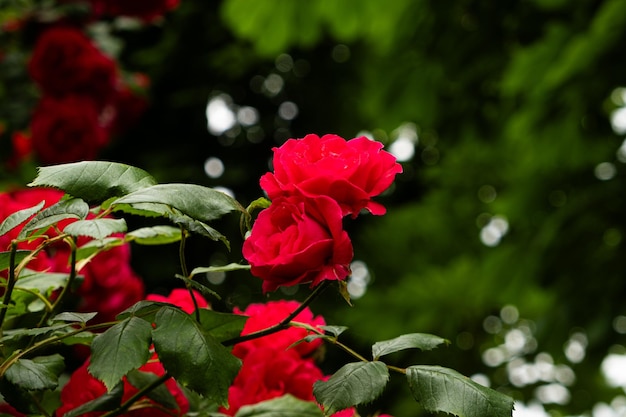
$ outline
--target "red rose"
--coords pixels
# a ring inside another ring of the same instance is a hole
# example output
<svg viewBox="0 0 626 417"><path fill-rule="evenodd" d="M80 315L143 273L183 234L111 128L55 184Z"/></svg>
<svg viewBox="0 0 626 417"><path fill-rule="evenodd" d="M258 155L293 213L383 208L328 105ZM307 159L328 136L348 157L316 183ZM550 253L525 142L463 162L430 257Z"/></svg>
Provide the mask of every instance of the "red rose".
<svg viewBox="0 0 626 417"><path fill-rule="evenodd" d="M253 333L279 323L299 307L300 303L296 301L270 301L264 304L251 304L243 311L235 308L235 313L249 316L243 328L242 335ZM305 338L310 333L303 328L291 327L279 332L263 337L236 344L233 349L232 354L242 359L252 350L265 346L270 346L278 350L286 350L293 344ZM306 323L316 327L326 325L324 318L320 316L314 317L312 311L307 307L295 317L294 321ZM322 343L322 339L317 339L311 342L302 342L291 348L302 357L310 356Z"/></svg>
<svg viewBox="0 0 626 417"><path fill-rule="evenodd" d="M190 314L194 312L195 308L193 301L187 289L178 288L172 290L168 296L165 296L157 294L151 294L147 295L146 300L170 303L179 307L185 312ZM194 290L193 290L195 298L199 308L205 308L209 306L208 302L204 298L201 294Z"/></svg>
<svg viewBox="0 0 626 417"><path fill-rule="evenodd" d="M267 173L261 177L260 184L271 199L300 192L307 196L327 195L337 201L341 207L343 215L351 214L355 218L363 208L376 215L384 214L386 208L370 199L386 190L392 183L396 174L402 172L402 167L390 153L383 151L381 143L361 137L347 141L337 135L327 135L320 137L310 134L301 139L289 139L280 148L274 148L274 173Z"/></svg>
<svg viewBox="0 0 626 417"><path fill-rule="evenodd" d="M103 383L92 376L88 371L89 361L87 361L74 372L61 392L61 405L56 412L56 416L61 416L77 407L106 394L107 390ZM165 381L165 385L173 396L180 409L163 411L161 406L144 396L141 400L144 407L129 411L121 416L144 417L156 417L181 416L189 410L189 403L181 390L173 379ZM161 377L165 373L162 365L155 354L149 362L139 368L140 371L152 373ZM124 392L122 401L126 401L139 390L133 386L124 377ZM94 417L101 416L105 412L91 412L80 416L87 417Z"/></svg>
<svg viewBox="0 0 626 417"><path fill-rule="evenodd" d="M146 21L150 21L177 7L180 0L135 0L131 1L125 0L92 0L92 6L95 14L109 16L124 16L135 17Z"/></svg>
<svg viewBox="0 0 626 417"><path fill-rule="evenodd" d="M108 141L106 134L99 121L99 115L95 103L87 97L77 96L68 96L58 99L49 96L42 99L31 120L32 145L40 161L47 164L63 163L94 159L99 151Z"/></svg>
<svg viewBox="0 0 626 417"><path fill-rule="evenodd" d="M251 265L251 273L263 280L263 292L273 291L282 286L290 286L311 282L312 287L325 280L342 280L350 274L349 265L353 256L352 244L347 234L342 228L342 216L340 207L332 199L322 196L315 198L304 198L297 196L284 198L277 198L270 206L259 214L252 228L250 236L244 241L242 251L243 255Z"/></svg>
<svg viewBox="0 0 626 417"><path fill-rule="evenodd" d="M301 358L295 350L281 350L268 347L260 347L249 352L244 361L238 374L229 390L228 400L230 408L219 410L227 415L235 415L242 406L256 403L289 394L306 401L314 401L313 390L313 383L324 378L321 371L312 360Z"/></svg>
<svg viewBox="0 0 626 417"><path fill-rule="evenodd" d="M60 97L70 94L78 94L88 96L101 107L110 99L114 91L117 77L117 71L115 62L100 51L81 30L70 27L53 27L44 32L37 41L29 65L29 71L32 78L39 86L45 95Z"/></svg>

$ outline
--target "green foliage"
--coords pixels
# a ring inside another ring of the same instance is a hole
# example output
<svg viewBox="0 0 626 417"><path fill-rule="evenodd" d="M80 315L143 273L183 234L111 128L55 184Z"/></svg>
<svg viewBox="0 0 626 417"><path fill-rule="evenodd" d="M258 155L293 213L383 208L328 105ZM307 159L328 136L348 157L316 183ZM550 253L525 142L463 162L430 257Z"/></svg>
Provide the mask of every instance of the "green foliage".
<svg viewBox="0 0 626 417"><path fill-rule="evenodd" d="M90 237L94 239L101 240L115 233L122 233L127 230L126 221L123 219L117 219L101 218L103 219L81 220L72 223L65 227L63 231L72 236L83 236Z"/></svg>
<svg viewBox="0 0 626 417"><path fill-rule="evenodd" d="M43 201L38 204L30 208L21 210L11 214L0 224L0 236L4 235L27 220L30 216L39 211L44 207L45 201Z"/></svg>
<svg viewBox="0 0 626 417"><path fill-rule="evenodd" d="M94 339L92 346L92 355L89 367L89 372L104 383L110 392L119 382L124 375L146 363L150 356L150 347L152 327L147 321L131 316L116 324Z"/></svg>
<svg viewBox="0 0 626 417"><path fill-rule="evenodd" d="M147 394L149 398L170 409L178 409L178 404L171 393L165 385L161 384ZM136 388L140 389L153 383L159 378L155 374L148 372L143 372L136 370L128 372L127 376L129 383Z"/></svg>
<svg viewBox="0 0 626 417"><path fill-rule="evenodd" d="M142 245L158 245L178 242L182 238L181 230L182 229L170 226L162 225L160 226L146 227L134 230L125 234L125 239Z"/></svg>
<svg viewBox="0 0 626 417"><path fill-rule="evenodd" d="M437 366L422 366L412 366L406 369L409 386L414 397L425 409L431 412L437 412L441 411L461 417L497 417L512 416L513 399L503 394L487 388L477 383L453 370ZM451 391L455 395L450 395Z"/></svg>
<svg viewBox="0 0 626 417"><path fill-rule="evenodd" d="M72 199L62 200L50 207L41 211L37 214L28 222L24 225L17 239L23 239L30 233L36 230L45 229L63 220L72 219L85 219L89 211L89 207L86 202L79 198L70 198Z"/></svg>
<svg viewBox="0 0 626 417"><path fill-rule="evenodd" d="M341 368L330 378L326 381L319 381L314 384L313 392L318 402L324 406L324 412L327 416L352 406L370 402L377 398L381 394L389 379L389 373L386 366L383 362L376 361L368 362L348 363Z"/></svg>
<svg viewBox="0 0 626 417"><path fill-rule="evenodd" d="M450 342L438 336L429 334L414 333L410 334L405 334L393 339L385 341L377 342L372 346L372 355L375 361L381 356L407 349L416 348L422 350L431 350L444 343L448 344Z"/></svg>
<svg viewBox="0 0 626 417"><path fill-rule="evenodd" d="M323 413L315 403L301 400L288 394L277 398L260 402L254 405L244 406L236 413L235 417L322 417Z"/></svg>
<svg viewBox="0 0 626 417"><path fill-rule="evenodd" d="M39 168L38 175L29 185L33 186L57 188L73 196L87 201L102 202L110 198L125 195L149 186L156 185L156 181L144 170L119 163L99 161L80 162Z"/></svg>
<svg viewBox="0 0 626 417"><path fill-rule="evenodd" d="M63 370L63 359L61 355L55 354L56 355L45 357L37 357L32 360L26 359L19 359L6 371L5 376L10 383L18 385L23 389L37 391L56 388L58 384L58 374Z"/></svg>
<svg viewBox="0 0 626 417"><path fill-rule="evenodd" d="M164 307L156 314L153 335L154 346L160 360L167 372L173 376L178 382L220 405L227 404L227 392L241 365L240 360L235 357L209 333L205 331L190 316L176 308L170 307Z"/></svg>

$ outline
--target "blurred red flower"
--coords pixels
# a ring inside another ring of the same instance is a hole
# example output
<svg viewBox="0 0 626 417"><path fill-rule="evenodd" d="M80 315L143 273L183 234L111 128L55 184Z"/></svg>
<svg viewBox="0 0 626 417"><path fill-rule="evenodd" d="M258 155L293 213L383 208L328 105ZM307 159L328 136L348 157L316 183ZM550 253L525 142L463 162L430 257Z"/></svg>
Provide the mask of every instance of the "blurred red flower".
<svg viewBox="0 0 626 417"><path fill-rule="evenodd" d="M97 110L101 109L112 97L117 83L117 67L115 61L102 53L80 29L66 26L55 26L44 31L40 36L34 48L32 56L28 66L31 77L38 85L44 94L56 97L62 97L69 94L77 94L87 96L98 105Z"/></svg>
<svg viewBox="0 0 626 417"><path fill-rule="evenodd" d="M41 162L49 164L72 162L83 160L93 160L99 151L108 141L108 135L100 123L96 104L88 97L76 95L72 95L59 98L55 98L51 96L44 96L33 114L31 122L32 144L34 151Z"/></svg>

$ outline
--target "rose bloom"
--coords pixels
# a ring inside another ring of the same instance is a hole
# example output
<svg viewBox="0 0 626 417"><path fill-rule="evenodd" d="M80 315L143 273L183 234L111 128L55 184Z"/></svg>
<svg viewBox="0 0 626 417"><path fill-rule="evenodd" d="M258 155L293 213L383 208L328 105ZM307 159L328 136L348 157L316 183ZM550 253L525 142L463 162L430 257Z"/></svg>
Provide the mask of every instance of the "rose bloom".
<svg viewBox="0 0 626 417"><path fill-rule="evenodd" d="M402 168L393 155L382 150L383 144L364 137L355 138L347 141L336 135L329 134L321 137L310 134L301 139L290 139L278 148L273 148L274 155L273 160L274 173L267 173L260 178L261 188L266 191L270 199L300 192L308 196L326 195L337 201L341 207L343 215L357 216L361 210L365 209L376 215L383 215L386 208L370 199L386 190L393 182L395 175L402 172Z"/></svg>
<svg viewBox="0 0 626 417"><path fill-rule="evenodd" d="M89 361L87 361L74 372L65 386L61 390L61 405L56 412L56 416L61 416L77 407L102 396L107 392L105 385L94 377L88 371ZM156 407L164 407L143 396L137 404L121 416L144 417L156 417L181 416L189 410L189 404L181 389L177 385L176 381L170 378L164 383L178 405L178 410L169 409L166 411ZM164 370L155 353L151 360L139 368L140 371L147 372L160 376L164 375ZM139 390L133 386L124 377L124 392L122 401L126 401ZM105 412L92 412L80 415L83 417L96 417L105 414Z"/></svg>
<svg viewBox="0 0 626 417"><path fill-rule="evenodd" d="M196 310L192 299L187 289L178 288L172 290L168 296L164 296L159 294L147 294L146 300L168 303L174 304L179 307L184 311L189 314L193 313ZM194 290L192 290L199 308L205 308L209 307L209 303L204 298L201 294Z"/></svg>
<svg viewBox="0 0 626 417"><path fill-rule="evenodd" d="M79 96L67 96L59 99L48 96L44 96L41 100L31 119L32 145L39 160L46 164L53 164L95 159L99 151L108 141L108 137L99 120L99 114L94 102L87 97Z"/></svg>
<svg viewBox="0 0 626 417"><path fill-rule="evenodd" d="M273 291L282 286L290 286L310 282L313 287L325 280L343 280L350 274L349 265L353 256L352 244L347 234L342 228L342 216L340 207L329 197L304 198L300 196L279 198L273 201L270 207L260 212L252 228L250 236L243 242L242 253L251 266L251 273L263 280L263 292Z"/></svg>
<svg viewBox="0 0 626 417"><path fill-rule="evenodd" d="M243 361L242 367L229 390L228 400L229 408L219 410L228 415L235 415L242 406L256 403L289 394L306 401L314 401L313 390L313 383L324 378L321 371L311 359L304 359L294 350L280 350L267 346L251 350Z"/></svg>
<svg viewBox="0 0 626 417"><path fill-rule="evenodd" d="M167 12L176 8L179 4L179 0L134 0L130 1L126 0L92 0L92 6L94 14L108 16L122 16L135 17L147 21L151 21Z"/></svg>
<svg viewBox="0 0 626 417"><path fill-rule="evenodd" d="M245 310L235 309L235 313L249 316L243 328L242 335L246 335L269 327L278 323L288 316L300 306L300 302L279 300L281 301L270 301L266 303L250 304ZM242 359L251 351L264 346L270 346L278 350L285 350L289 348L295 343L305 338L310 332L302 328L294 327L289 328L270 335L236 344L233 349L232 354ZM314 316L311 310L307 307L295 317L294 321L306 323L317 327L326 325L324 318L320 316ZM311 342L302 342L290 348L303 357L310 356L322 343L322 339L317 339Z"/></svg>
<svg viewBox="0 0 626 417"><path fill-rule="evenodd" d="M36 43L28 68L31 76L41 89L45 95L60 97L70 94L78 94L88 96L101 107L111 98L115 88L117 77L117 70L115 62L101 52L81 30L73 27L57 26L49 29L42 33Z"/></svg>

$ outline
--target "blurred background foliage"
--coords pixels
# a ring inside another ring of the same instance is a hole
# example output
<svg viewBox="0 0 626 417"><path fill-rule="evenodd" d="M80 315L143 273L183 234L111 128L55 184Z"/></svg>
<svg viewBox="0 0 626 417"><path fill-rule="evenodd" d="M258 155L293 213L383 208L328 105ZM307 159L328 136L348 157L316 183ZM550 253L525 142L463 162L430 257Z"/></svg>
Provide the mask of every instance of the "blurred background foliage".
<svg viewBox="0 0 626 417"><path fill-rule="evenodd" d="M355 274L351 283L354 308L329 293L312 307L330 323L350 326L345 341L365 353L372 342L411 332L433 333L449 339L452 345L438 351L397 354L398 365L439 362L514 396L518 401L516 416L617 416L626 413L624 352L626 326L624 257L626 156L624 108L626 99L626 2L619 0L514 0L510 1L358 0L264 0L181 0L180 7L160 21L139 30L114 22L94 36L112 47L125 70L146 73L150 79L150 107L139 122L105 151L102 157L146 168L161 182L184 181L227 188L245 205L262 195L257 179L270 168L271 147L308 133L335 133L347 138L365 134L381 141L401 160L405 170L382 200L389 212L383 217L366 216L346 224L355 246ZM14 71L2 73L2 116L18 126L35 94L18 69L28 55L23 44L13 47ZM175 284L176 249L135 248L132 260L153 290ZM263 299L259 283L236 274L210 278L225 300L215 307L227 309ZM233 253L214 243L194 242L189 261L197 266L242 260L237 243L237 224L232 220ZM383 410L398 417L420 413L400 382L367 410ZM329 347L324 367L333 372L342 355ZM304 287L295 293L271 295L275 298L306 296ZM29 172L13 175L12 181L28 181Z"/></svg>

